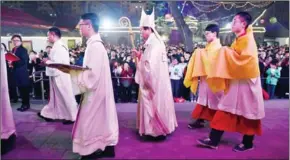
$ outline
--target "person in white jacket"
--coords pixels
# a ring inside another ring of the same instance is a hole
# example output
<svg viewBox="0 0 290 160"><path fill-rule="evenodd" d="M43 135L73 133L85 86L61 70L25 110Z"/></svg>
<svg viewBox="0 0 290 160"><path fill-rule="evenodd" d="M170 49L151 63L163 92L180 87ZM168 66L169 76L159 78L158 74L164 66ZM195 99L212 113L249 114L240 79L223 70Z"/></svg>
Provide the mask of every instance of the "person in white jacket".
<svg viewBox="0 0 290 160"><path fill-rule="evenodd" d="M76 120L77 112L78 112L77 103L75 97L73 93L71 76L56 69L51 68L47 67L46 70L46 75L49 76L50 86L50 95L49 102L41 111L38 116L48 121L57 120L64 120L62 124L72 124ZM44 63L48 64L53 63L70 64L69 52L67 47L60 39L61 37L61 33L59 29L55 27L51 27L48 32L48 41L54 44L49 55L49 59L43 59Z"/></svg>
<svg viewBox="0 0 290 160"><path fill-rule="evenodd" d="M171 81L171 85L174 99L175 98L180 98L180 88L182 81L181 83L181 79L183 76L183 70L184 70L183 66L179 64L177 57L173 57L172 60L172 64L170 64L169 69L170 77Z"/></svg>

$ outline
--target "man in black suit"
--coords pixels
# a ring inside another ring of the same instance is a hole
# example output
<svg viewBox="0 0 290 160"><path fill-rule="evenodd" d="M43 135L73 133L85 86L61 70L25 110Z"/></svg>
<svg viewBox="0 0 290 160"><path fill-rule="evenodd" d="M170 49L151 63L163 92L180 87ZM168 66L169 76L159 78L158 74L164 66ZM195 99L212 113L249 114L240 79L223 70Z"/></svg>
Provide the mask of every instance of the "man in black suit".
<svg viewBox="0 0 290 160"><path fill-rule="evenodd" d="M15 47L12 49L12 53L13 53L21 60L10 63L9 64L10 67L13 68L13 75L15 79L16 83L16 85L18 88L20 92L21 100L22 98L22 103L21 107L16 110L23 112L29 109L30 107L30 94L29 96L30 85L28 69L29 55L28 57L27 49L25 49L22 45L22 40L21 36L17 35L13 35L11 39Z"/></svg>

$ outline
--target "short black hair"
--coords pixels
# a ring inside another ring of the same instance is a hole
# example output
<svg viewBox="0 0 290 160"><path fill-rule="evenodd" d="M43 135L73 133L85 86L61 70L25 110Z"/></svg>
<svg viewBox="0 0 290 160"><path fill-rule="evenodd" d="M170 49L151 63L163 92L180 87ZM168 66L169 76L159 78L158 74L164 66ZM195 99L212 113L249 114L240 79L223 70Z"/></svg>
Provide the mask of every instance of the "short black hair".
<svg viewBox="0 0 290 160"><path fill-rule="evenodd" d="M15 38L19 38L22 43L22 37L19 35L13 35L11 39L12 40Z"/></svg>
<svg viewBox="0 0 290 160"><path fill-rule="evenodd" d="M247 30L248 26L252 23L252 16L247 12L239 12L234 16L239 16L247 23L246 28Z"/></svg>
<svg viewBox="0 0 290 160"><path fill-rule="evenodd" d="M277 65L279 61L275 58L273 58L273 59L270 63L270 64L275 65Z"/></svg>
<svg viewBox="0 0 290 160"><path fill-rule="evenodd" d="M144 26L143 28L144 30L148 30L151 29L152 33L154 33L153 29L150 27Z"/></svg>
<svg viewBox="0 0 290 160"><path fill-rule="evenodd" d="M6 45L3 43L0 44L3 45L5 53L6 52L8 51Z"/></svg>
<svg viewBox="0 0 290 160"><path fill-rule="evenodd" d="M52 46L46 46L46 50L48 48L52 48Z"/></svg>
<svg viewBox="0 0 290 160"><path fill-rule="evenodd" d="M83 20L90 20L92 25L95 32L98 32L99 30L99 23L100 25L99 16L98 18L97 14L93 13L86 13L82 15L81 18Z"/></svg>
<svg viewBox="0 0 290 160"><path fill-rule="evenodd" d="M180 62L180 57L175 55L173 57L172 55L172 60L176 59L178 62L179 64Z"/></svg>
<svg viewBox="0 0 290 160"><path fill-rule="evenodd" d="M207 27L205 29L205 31L209 31L213 33L216 32L216 35L218 38L219 34L219 26L216 24L211 24L207 25Z"/></svg>
<svg viewBox="0 0 290 160"><path fill-rule="evenodd" d="M61 32L59 28L55 27L52 27L47 31L51 32L55 33L54 34L60 38L61 38Z"/></svg>

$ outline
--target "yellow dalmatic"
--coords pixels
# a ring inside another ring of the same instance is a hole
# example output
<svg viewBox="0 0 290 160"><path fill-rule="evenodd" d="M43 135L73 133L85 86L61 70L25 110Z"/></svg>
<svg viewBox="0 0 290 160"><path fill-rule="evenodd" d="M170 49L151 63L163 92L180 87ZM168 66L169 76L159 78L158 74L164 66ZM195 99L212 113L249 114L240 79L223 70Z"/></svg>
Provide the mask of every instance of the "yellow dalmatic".
<svg viewBox="0 0 290 160"><path fill-rule="evenodd" d="M217 39L206 45L205 49L199 49L201 48L196 49L191 58L188 64L186 75L184 80L184 84L186 88L190 87L191 91L195 94L197 90L198 82L198 77L208 76L207 75L211 69L211 64L216 60L217 56L218 53L221 47L220 41L221 40Z"/></svg>
<svg viewBox="0 0 290 160"><path fill-rule="evenodd" d="M231 46L231 48L227 47L222 47L216 57L214 61L212 61L209 71L207 74L207 82L210 88L213 92L224 91L228 91L229 81L232 79L249 79L259 77L260 73L258 65L258 55L256 43L253 34L252 26L249 26L246 32L246 34L236 39Z"/></svg>

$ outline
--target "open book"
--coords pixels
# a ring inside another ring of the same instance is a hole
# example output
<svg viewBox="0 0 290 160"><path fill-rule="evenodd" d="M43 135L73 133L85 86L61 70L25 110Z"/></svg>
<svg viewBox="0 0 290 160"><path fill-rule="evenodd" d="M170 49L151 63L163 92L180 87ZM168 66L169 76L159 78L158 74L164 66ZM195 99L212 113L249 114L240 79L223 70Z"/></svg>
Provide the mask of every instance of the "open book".
<svg viewBox="0 0 290 160"><path fill-rule="evenodd" d="M5 55L5 59L8 61L12 61L12 62L21 60L19 59L20 58L15 55L11 53L6 53Z"/></svg>
<svg viewBox="0 0 290 160"><path fill-rule="evenodd" d="M52 63L48 64L43 64L47 67L59 69L65 68L70 70L74 70L81 71L88 70L91 68L85 67L74 65L70 65L58 63Z"/></svg>

